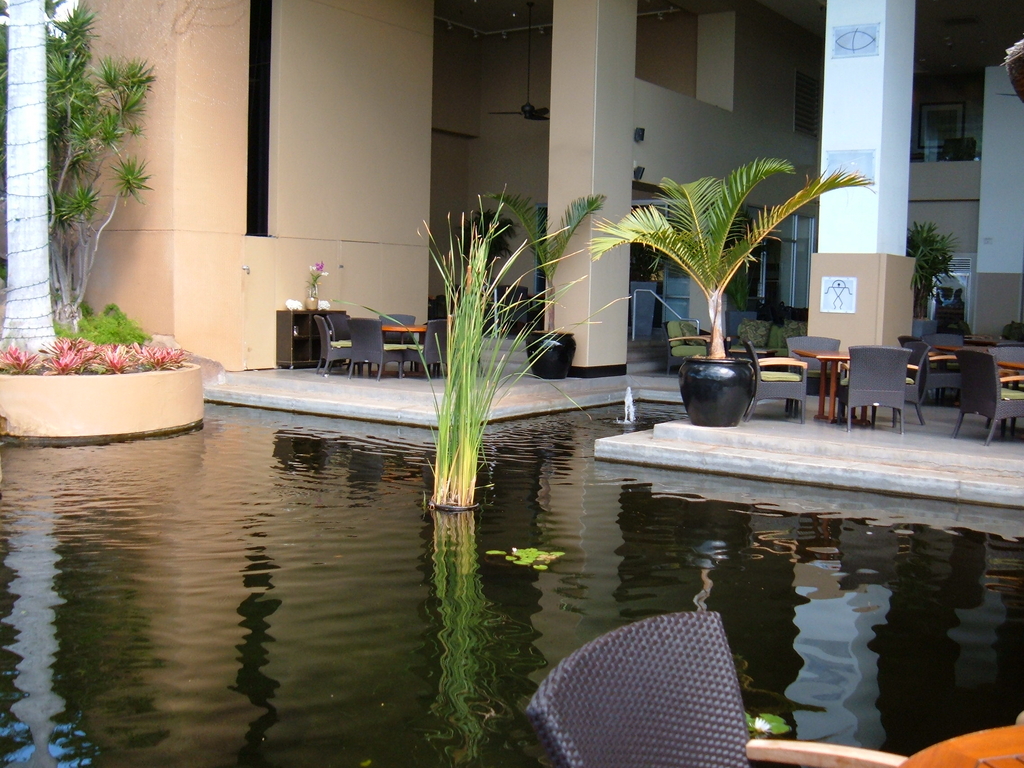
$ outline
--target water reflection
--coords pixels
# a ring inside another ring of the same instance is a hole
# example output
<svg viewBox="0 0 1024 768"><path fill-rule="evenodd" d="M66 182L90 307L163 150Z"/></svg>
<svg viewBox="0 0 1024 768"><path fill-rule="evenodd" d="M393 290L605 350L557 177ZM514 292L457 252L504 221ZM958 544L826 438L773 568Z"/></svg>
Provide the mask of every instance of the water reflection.
<svg viewBox="0 0 1024 768"><path fill-rule="evenodd" d="M278 722L278 712L271 702L280 683L264 673L263 669L269 662L269 644L275 642L269 631L271 625L268 620L281 606L282 600L267 597L266 593L274 588L270 577L278 567L266 553L267 547L258 544L249 547L246 558L249 562L243 572L243 587L251 592L239 605L237 612L243 619L239 624L249 632L238 647L240 664L235 685L230 688L247 697L253 706L265 709L264 713L250 723L244 737L245 744L238 752L238 765L256 768L270 768L273 764L262 755L262 746L271 727ZM258 529L250 531L250 536L259 537L266 535Z"/></svg>
<svg viewBox="0 0 1024 768"><path fill-rule="evenodd" d="M962 731L1010 722L1024 704L1024 544L1009 534L1020 521L991 519L990 511L914 509L904 500L829 502L826 495L767 485L754 494L738 483L701 478L593 463L593 438L624 429L618 408L499 425L488 433L485 509L454 529L423 515L423 469L430 435L291 415L211 407L204 432L170 440L98 448L24 449L4 447L0 589L0 751L9 762L29 756L34 734L17 714L25 693L15 686L24 650L15 629L23 533L45 512L50 555L53 620L44 622L56 643L49 694L65 702L51 720L50 748L60 765L307 765L538 768L540 752L522 709L550 665L606 630L648 615L703 606L722 612L751 710L782 713L804 738L813 735L905 753ZM515 546L566 552L542 572L481 553ZM981 530L941 530L938 520L975 520ZM638 428L653 417L641 405Z"/></svg>
<svg viewBox="0 0 1024 768"><path fill-rule="evenodd" d="M513 606L506 600L500 608L485 596L478 561L475 518L472 513L449 514L434 511L430 515L433 526L432 575L432 613L438 620L435 642L430 644L438 653L437 694L429 709L440 726L428 730L428 737L451 763L458 765L493 765L493 758L483 759L486 740L491 739L498 743L487 745L490 756L507 749L509 735L526 735L519 699L534 689L527 676L531 671L544 666L545 661L531 646L535 634L508 611Z"/></svg>
<svg viewBox="0 0 1024 768"><path fill-rule="evenodd" d="M17 595L11 614L5 621L15 629L18 638L9 649L20 658L14 683L24 695L14 702L10 709L22 727L12 727L10 735L23 742L23 746L7 756L8 762L24 762L40 768L57 768L57 760L51 752L51 742L55 729L54 717L64 709L64 700L54 691L52 665L58 649L53 609L62 602L55 589L58 557L54 533L55 515L43 512L36 515L23 515L11 524L8 534L8 553L4 564L16 575L9 587L12 594Z"/></svg>

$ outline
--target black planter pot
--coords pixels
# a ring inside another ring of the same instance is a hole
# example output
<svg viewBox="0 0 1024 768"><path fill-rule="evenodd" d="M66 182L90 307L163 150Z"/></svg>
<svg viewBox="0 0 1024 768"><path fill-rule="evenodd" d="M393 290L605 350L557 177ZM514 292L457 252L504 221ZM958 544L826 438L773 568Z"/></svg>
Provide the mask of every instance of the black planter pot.
<svg viewBox="0 0 1024 768"><path fill-rule="evenodd" d="M735 427L740 423L754 395L755 383L751 361L743 359L712 359L700 357L686 358L680 368L679 376L681 393L690 421L697 426L718 427Z"/></svg>
<svg viewBox="0 0 1024 768"><path fill-rule="evenodd" d="M537 332L531 335L527 343L527 351L532 362L530 371L537 377L550 380L567 378L576 348L576 343L574 337L571 333L554 333L550 334Z"/></svg>

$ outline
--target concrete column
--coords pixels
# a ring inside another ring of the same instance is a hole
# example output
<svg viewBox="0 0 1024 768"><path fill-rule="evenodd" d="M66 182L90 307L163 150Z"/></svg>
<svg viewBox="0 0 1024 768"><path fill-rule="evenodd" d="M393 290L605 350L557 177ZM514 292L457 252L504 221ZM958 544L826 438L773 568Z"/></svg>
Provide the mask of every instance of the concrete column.
<svg viewBox="0 0 1024 768"><path fill-rule="evenodd" d="M833 0L828 4L826 25L821 167L857 171L875 180L870 192L861 188L833 191L821 197L818 252L812 256L809 333L839 337L845 346L858 343L895 344L897 335L910 332L912 317L911 264L905 264L909 179L909 145L911 133L915 0ZM859 297L853 312L837 314L831 302L822 300L822 292L837 284L856 284Z"/></svg>
<svg viewBox="0 0 1024 768"><path fill-rule="evenodd" d="M1005 67L988 67L986 71L976 275L971 328L978 333L998 334L1007 322L1021 318L1021 286L1024 267L1024 196L1020 192L1020 180L1024 174L1024 144L1020 141L1024 132L1024 104L1014 94Z"/></svg>
<svg viewBox="0 0 1024 768"><path fill-rule="evenodd" d="M861 172L875 180L872 194L860 189L842 190L823 195L820 205L819 244L820 252L869 254L876 253L905 254L909 181L909 149L912 109L914 29L914 0L834 0L828 4L826 28L822 132L822 167L832 169L840 166Z"/></svg>
<svg viewBox="0 0 1024 768"><path fill-rule="evenodd" d="M548 206L551 227L555 227L568 203L579 196L600 193L608 198L600 217L615 220L629 213L631 200L633 109L636 23L636 0L555 0L553 21ZM612 301L628 294L628 249L623 247L592 263L587 246L592 235L592 225L586 223L578 229L567 252L579 252L562 262L555 281L560 286L584 278L567 292L556 310L556 324L576 334L577 350L571 375L582 376L620 375L626 372L627 303L622 300L605 308Z"/></svg>

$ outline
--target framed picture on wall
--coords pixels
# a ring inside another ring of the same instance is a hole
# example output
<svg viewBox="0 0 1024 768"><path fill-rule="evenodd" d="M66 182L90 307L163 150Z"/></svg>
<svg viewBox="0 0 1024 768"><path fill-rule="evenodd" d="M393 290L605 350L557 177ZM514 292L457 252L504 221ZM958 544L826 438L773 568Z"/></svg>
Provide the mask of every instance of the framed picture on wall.
<svg viewBox="0 0 1024 768"><path fill-rule="evenodd" d="M954 139L963 139L965 129L964 102L956 103L934 103L921 105L919 114L918 147L924 149L941 149L947 140Z"/></svg>

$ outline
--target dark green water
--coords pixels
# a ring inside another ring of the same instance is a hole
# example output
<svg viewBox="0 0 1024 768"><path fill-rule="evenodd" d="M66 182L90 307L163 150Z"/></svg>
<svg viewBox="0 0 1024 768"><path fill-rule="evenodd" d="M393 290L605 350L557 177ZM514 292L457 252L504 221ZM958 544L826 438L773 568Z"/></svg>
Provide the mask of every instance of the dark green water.
<svg viewBox="0 0 1024 768"><path fill-rule="evenodd" d="M503 424L490 433L486 502L473 527L436 527L422 508L428 432L210 406L204 431L174 439L74 449L2 447L3 495L0 505L0 759L22 763L33 753L31 723L62 766L517 766L538 766L540 753L522 709L549 667L586 641L625 623L662 612L706 607L721 612L746 679L748 704L755 712L784 712L800 736L907 753L960 733L1008 723L1024 708L1024 549L1020 515L864 497L836 498L811 489L758 486L593 462L593 439L622 432L617 408ZM544 571L519 566L486 552L516 547L565 552ZM674 409L640 405L641 428L674 416Z"/></svg>

